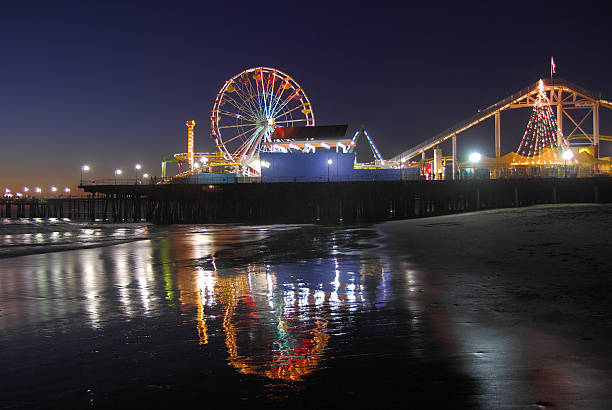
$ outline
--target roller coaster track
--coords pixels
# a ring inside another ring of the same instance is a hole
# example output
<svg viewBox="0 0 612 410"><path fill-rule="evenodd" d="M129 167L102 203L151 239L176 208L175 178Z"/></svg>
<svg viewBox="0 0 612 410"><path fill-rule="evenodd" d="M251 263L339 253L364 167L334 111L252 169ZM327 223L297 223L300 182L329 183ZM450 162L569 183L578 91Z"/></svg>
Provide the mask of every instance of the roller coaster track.
<svg viewBox="0 0 612 410"><path fill-rule="evenodd" d="M467 119L457 124L392 158L391 161L408 160L460 133L506 109L515 108L517 104L522 102L538 92L538 84L537 82L525 88L478 112L478 113ZM569 82L563 79L554 78L552 79L544 79L544 86L546 90L557 90L574 94L591 103L597 103L601 106L612 110L612 102L602 99L600 94L585 89ZM521 104L525 106L529 106L529 104Z"/></svg>

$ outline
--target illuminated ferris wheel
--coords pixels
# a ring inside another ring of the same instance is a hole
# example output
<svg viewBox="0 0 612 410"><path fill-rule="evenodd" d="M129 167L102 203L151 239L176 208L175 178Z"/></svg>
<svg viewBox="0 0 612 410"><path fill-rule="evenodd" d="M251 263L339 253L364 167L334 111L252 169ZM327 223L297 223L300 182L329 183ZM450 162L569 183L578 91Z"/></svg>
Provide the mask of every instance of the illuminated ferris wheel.
<svg viewBox="0 0 612 410"><path fill-rule="evenodd" d="M227 159L241 164L245 173L250 173L249 169L259 170L258 153L264 151L276 151L278 148L271 137L276 127L311 126L315 124L314 114L309 100L301 86L287 74L273 68L255 67L243 71L226 81L216 97L211 114L211 135L220 151L224 153Z"/></svg>

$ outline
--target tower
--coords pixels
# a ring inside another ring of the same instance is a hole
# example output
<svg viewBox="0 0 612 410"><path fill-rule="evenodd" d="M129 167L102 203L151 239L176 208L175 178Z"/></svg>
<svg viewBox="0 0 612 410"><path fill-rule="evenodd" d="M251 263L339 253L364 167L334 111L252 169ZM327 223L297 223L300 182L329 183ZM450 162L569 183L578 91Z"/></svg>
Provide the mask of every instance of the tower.
<svg viewBox="0 0 612 410"><path fill-rule="evenodd" d="M189 169L192 170L194 162L194 135L195 121L193 120L191 121L187 121L186 124L188 128L187 143L187 153Z"/></svg>

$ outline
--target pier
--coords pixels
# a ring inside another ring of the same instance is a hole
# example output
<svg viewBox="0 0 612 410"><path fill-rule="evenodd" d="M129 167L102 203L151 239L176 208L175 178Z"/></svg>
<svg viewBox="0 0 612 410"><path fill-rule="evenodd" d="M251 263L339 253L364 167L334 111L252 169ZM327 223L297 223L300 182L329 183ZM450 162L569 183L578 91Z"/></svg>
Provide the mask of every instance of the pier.
<svg viewBox="0 0 612 410"><path fill-rule="evenodd" d="M612 203L612 178L608 177L563 179L549 178L442 181L386 181L364 182L298 183L261 183L208 185L194 184L140 185L85 185L81 188L91 194L90 219L100 219L114 222L147 221L158 223L304 223L344 224L362 223L440 215L486 209L560 203Z"/></svg>

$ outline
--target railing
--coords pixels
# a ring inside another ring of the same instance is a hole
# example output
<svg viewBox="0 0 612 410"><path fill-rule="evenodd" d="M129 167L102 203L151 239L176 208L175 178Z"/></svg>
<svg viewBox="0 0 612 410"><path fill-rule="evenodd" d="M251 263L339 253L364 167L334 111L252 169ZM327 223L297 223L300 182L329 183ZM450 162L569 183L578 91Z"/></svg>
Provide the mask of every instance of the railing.
<svg viewBox="0 0 612 410"><path fill-rule="evenodd" d="M82 180L79 184L84 186L89 185L154 185L162 180L157 178L153 179L152 178L144 179L138 179L133 178L127 179L116 179L106 179L86 180Z"/></svg>

